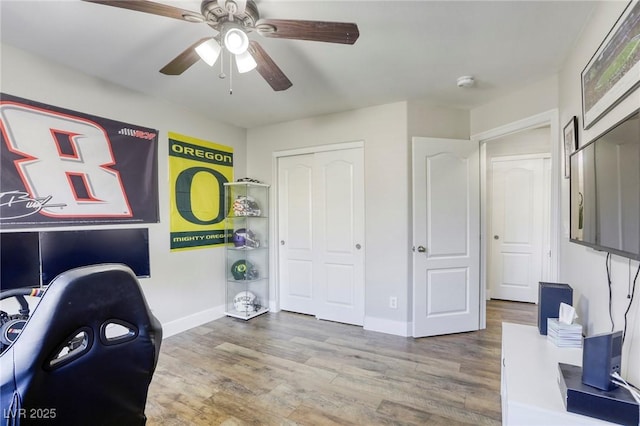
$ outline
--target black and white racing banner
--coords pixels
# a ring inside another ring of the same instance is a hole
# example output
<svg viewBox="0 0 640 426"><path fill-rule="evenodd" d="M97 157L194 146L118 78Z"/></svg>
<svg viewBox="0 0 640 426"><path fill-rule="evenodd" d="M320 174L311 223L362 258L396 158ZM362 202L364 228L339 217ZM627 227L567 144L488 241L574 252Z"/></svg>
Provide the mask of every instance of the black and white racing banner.
<svg viewBox="0 0 640 426"><path fill-rule="evenodd" d="M17 228L98 224L147 223L159 222L158 203L157 130L72 111L0 93L0 227L4 229Z"/></svg>

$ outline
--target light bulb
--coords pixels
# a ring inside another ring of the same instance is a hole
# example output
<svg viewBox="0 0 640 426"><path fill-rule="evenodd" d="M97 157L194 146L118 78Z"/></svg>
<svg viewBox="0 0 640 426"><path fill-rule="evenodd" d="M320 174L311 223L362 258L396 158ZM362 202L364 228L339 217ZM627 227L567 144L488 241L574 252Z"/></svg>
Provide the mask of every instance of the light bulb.
<svg viewBox="0 0 640 426"><path fill-rule="evenodd" d="M213 66L217 59L220 53L221 49L220 45L213 39L209 39L202 43L195 48L196 53L200 56L200 58L210 66Z"/></svg>
<svg viewBox="0 0 640 426"><path fill-rule="evenodd" d="M250 71L256 68L257 64L255 60L247 50L243 53L235 56L237 68L239 73L245 73Z"/></svg>
<svg viewBox="0 0 640 426"><path fill-rule="evenodd" d="M226 33L224 37L224 44L228 51L236 55L242 54L248 49L249 41L247 35L241 29L237 28L230 28Z"/></svg>

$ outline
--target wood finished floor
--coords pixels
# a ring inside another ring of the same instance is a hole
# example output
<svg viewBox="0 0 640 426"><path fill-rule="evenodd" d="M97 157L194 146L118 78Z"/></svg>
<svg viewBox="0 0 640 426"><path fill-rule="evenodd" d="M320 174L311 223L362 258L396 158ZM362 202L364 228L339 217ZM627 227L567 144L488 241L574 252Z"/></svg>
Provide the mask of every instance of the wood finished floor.
<svg viewBox="0 0 640 426"><path fill-rule="evenodd" d="M366 331L359 327L317 320L313 317L285 312L271 313L246 321L225 317L164 340L157 369L150 387L146 411L148 425L451 425L459 424L496 425L501 424L500 378L501 321L534 325L537 317L537 305L491 300L487 306L487 329L476 332L416 339Z"/></svg>

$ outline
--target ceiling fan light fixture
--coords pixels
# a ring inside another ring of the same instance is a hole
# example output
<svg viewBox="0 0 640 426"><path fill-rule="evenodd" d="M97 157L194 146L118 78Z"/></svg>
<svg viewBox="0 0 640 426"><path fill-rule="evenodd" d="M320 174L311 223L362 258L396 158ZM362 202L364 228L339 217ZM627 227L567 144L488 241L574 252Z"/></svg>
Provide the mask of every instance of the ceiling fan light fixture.
<svg viewBox="0 0 640 426"><path fill-rule="evenodd" d="M251 71L257 67L257 63L250 53L247 50L243 53L235 56L237 68L239 73L245 73Z"/></svg>
<svg viewBox="0 0 640 426"><path fill-rule="evenodd" d="M224 45L229 52L234 54L239 55L246 52L249 45L249 41L248 37L244 31L238 28L233 27L227 30L224 36Z"/></svg>
<svg viewBox="0 0 640 426"><path fill-rule="evenodd" d="M202 60L210 66L214 65L221 52L221 47L215 39L211 38L197 46L195 50Z"/></svg>

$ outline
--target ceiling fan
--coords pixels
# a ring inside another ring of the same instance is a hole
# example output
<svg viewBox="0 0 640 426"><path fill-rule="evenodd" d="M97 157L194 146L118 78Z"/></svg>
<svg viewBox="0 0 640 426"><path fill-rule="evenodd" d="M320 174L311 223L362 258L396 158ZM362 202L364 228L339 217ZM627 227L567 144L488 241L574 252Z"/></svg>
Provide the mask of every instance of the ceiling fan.
<svg viewBox="0 0 640 426"><path fill-rule="evenodd" d="M167 75L180 75L201 58L211 66L215 63L223 47L234 56L239 73L246 72L255 68L259 73L275 91L287 90L293 84L256 40L249 40L247 34L254 31L265 37L314 41L347 44L354 44L360 35L357 25L352 23L281 19L261 19L254 0L202 0L200 13L148 0L82 0L87 2L100 4L163 16L193 23L205 23L217 32L214 36L201 39L190 46L162 68L160 72Z"/></svg>

